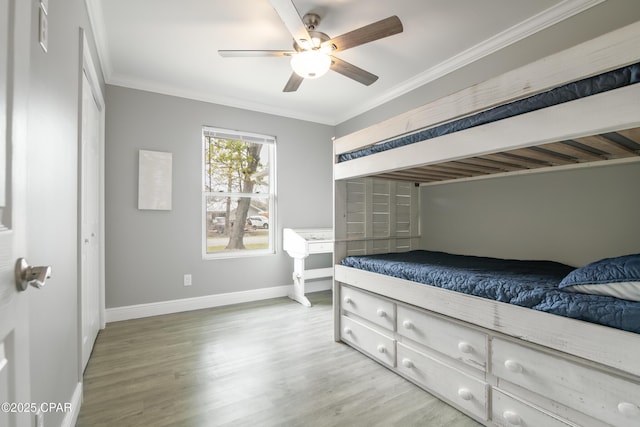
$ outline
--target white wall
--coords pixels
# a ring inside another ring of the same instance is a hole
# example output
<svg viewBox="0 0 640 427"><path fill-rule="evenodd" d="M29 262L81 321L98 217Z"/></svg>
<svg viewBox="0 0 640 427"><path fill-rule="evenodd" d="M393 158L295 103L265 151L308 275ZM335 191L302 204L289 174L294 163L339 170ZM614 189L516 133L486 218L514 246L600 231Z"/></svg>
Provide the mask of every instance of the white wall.
<svg viewBox="0 0 640 427"><path fill-rule="evenodd" d="M109 308L281 286L292 284L293 261L282 249L282 227L330 227L332 223L332 127L207 103L109 85L106 92L106 304ZM203 125L267 134L277 137L277 253L273 255L231 259L201 260L201 131ZM173 209L169 211L142 211L137 209L137 163L139 149L173 152ZM192 287L183 287L183 274L192 274ZM323 262L330 266L330 260L326 257Z"/></svg>
<svg viewBox="0 0 640 427"><path fill-rule="evenodd" d="M52 276L42 290L29 289L29 312L32 402L71 402L73 392L81 379L78 373L78 310L77 240L78 218L77 214L78 166L78 93L80 57L80 27L86 28L89 41L93 44L83 0L69 0L62 2L54 0L49 2L49 44L48 53L43 52L38 43L38 3L31 0L31 63L27 163L27 235L28 252L25 257L32 265L52 265ZM44 413L44 426L60 425L66 413Z"/></svg>
<svg viewBox="0 0 640 427"><path fill-rule="evenodd" d="M640 163L561 171L421 187L421 206L422 248L455 253L503 258L552 260L579 267L601 258L640 252L640 228L637 223L640 210L640 193L637 188L640 177Z"/></svg>

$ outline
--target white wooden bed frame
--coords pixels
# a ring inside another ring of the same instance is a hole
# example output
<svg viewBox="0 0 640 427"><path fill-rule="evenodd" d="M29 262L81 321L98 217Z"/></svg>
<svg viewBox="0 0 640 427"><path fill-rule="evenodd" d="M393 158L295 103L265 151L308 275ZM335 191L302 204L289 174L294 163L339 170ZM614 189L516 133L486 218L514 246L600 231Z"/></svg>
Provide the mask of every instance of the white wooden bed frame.
<svg viewBox="0 0 640 427"><path fill-rule="evenodd" d="M335 339L349 344L403 376L442 398L485 425L618 426L640 425L640 335L402 280L339 265L353 239L347 233L347 181L368 177L411 178L411 171L424 170L424 166L609 132L640 127L640 83L630 86L361 158L334 164L335 193L334 300ZM334 140L334 156L408 133L437 125L574 81L635 63L640 61L640 22L633 24L354 133ZM627 158L556 167L570 168L638 161L639 157L634 155ZM480 344L470 346L471 337L480 337ZM417 234L408 238L417 245ZM459 385L468 380L471 385Z"/></svg>

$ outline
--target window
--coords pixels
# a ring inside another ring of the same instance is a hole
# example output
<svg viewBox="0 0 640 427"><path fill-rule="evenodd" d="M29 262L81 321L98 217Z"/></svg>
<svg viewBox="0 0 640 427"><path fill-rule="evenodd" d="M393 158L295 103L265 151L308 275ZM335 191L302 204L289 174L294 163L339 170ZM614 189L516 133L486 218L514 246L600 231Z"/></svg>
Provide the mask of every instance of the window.
<svg viewBox="0 0 640 427"><path fill-rule="evenodd" d="M203 127L203 194L202 198L203 214L203 255L204 259L273 253L274 249L275 199L275 137L209 127Z"/></svg>

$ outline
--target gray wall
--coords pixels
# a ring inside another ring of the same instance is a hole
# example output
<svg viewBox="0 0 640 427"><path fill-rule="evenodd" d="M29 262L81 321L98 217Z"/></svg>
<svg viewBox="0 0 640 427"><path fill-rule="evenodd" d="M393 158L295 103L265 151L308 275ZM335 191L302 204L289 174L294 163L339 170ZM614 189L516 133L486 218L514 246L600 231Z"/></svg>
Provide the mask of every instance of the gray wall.
<svg viewBox="0 0 640 427"><path fill-rule="evenodd" d="M106 302L107 308L287 285L291 284L292 260L282 249L282 227L330 227L332 223L332 127L207 103L108 85L106 95L107 112L106 119ZM277 253L273 255L231 259L201 260L201 130L203 125L267 134L277 137ZM137 209L138 153L142 149L173 152L173 209L169 211L142 211ZM183 287L183 274L192 274L194 284L190 287Z"/></svg>
<svg viewBox="0 0 640 427"><path fill-rule="evenodd" d="M637 223L640 210L640 193L637 186L640 181L640 164L634 163L566 171L560 171L421 187L421 210L422 248L456 253L522 259L547 259L578 266L601 258L640 252L640 228Z"/></svg>
<svg viewBox="0 0 640 427"><path fill-rule="evenodd" d="M78 88L80 73L79 27L90 28L83 0L53 1L49 1L49 53L43 53L38 43L38 7L36 1L31 1L31 74L27 156L28 160L27 203L27 260L34 265L52 265L52 277L42 290L28 290L31 368L31 402L70 402L73 391L80 380L78 372L78 309L77 240L78 218L77 212L78 166ZM45 413L44 426L59 426L65 413ZM90 31L87 36L92 44Z"/></svg>

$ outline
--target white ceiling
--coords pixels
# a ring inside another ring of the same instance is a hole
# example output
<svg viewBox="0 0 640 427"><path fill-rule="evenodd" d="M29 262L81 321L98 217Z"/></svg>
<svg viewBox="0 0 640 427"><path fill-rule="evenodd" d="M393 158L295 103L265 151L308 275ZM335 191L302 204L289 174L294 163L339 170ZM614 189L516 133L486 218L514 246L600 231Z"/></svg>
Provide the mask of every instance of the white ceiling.
<svg viewBox="0 0 640 427"><path fill-rule="evenodd" d="M292 49L292 38L268 0L87 0L106 83L334 125L344 121L562 20L598 3L603 0L378 0L293 0L301 16L310 11L319 14L322 20L318 30L334 37L395 14L403 22L404 32L338 53L336 56L379 76L379 80L367 87L332 71L317 80L304 80L297 92L283 93L283 88L291 73L289 59L281 57L246 58L221 58L217 49L247 49L288 50Z"/></svg>

